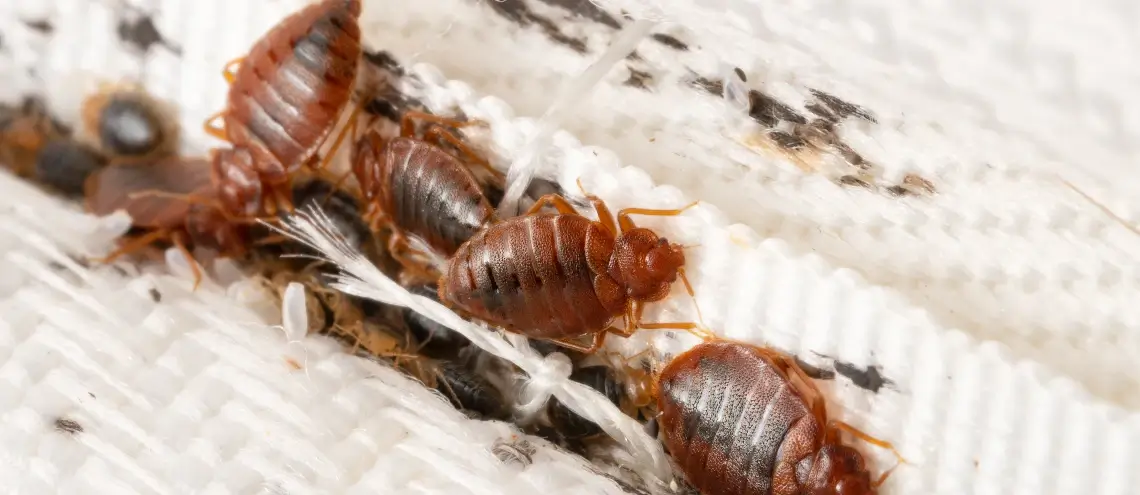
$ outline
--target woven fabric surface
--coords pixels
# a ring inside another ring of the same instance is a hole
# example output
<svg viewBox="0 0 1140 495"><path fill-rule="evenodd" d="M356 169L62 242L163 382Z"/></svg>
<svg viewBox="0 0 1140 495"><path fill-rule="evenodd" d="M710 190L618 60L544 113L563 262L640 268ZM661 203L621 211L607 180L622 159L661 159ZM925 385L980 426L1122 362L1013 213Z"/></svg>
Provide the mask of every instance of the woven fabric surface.
<svg viewBox="0 0 1140 495"><path fill-rule="evenodd" d="M596 58L624 23L612 11L657 16L667 21L578 105L546 157L546 172L571 192L577 179L614 206L672 207L697 198L705 203L684 218L650 223L671 238L697 245L690 268L705 321L724 336L777 346L814 365L844 370L874 368L890 382L871 392L844 378L822 383L834 414L897 446L909 459L884 488L884 493L1134 493L1140 378L1132 365L1140 353L1140 279L1132 262L1140 241L1125 226L1059 181L1071 181L1127 221L1140 218L1135 178L1124 173L1136 156L1137 106L1126 104L1140 69L1129 60L1140 21L1134 5L1104 0L1071 11L1058 1L1021 9L1005 4L921 2L906 5L815 1L784 7L747 2L600 2L611 14L587 2L441 1L366 3L364 31L370 46L437 67L417 66L422 101L441 114L457 109L493 124L483 143L504 167L525 143L540 116L563 81ZM190 295L185 280L153 273L133 278L106 268L54 276L53 253L106 249L110 235L4 177L6 278L3 483L34 493L116 487L141 493L378 490L382 493L593 493L619 489L565 454L543 450L528 467L503 468L490 452L511 431L503 425L470 421L393 372L338 354L328 342L287 343L279 331L234 322L274 322L271 312L251 313L244 299L215 287ZM42 92L59 115L74 122L81 97L99 82L131 78L178 105L190 152L210 146L199 125L222 104L225 88L218 69L299 2L119 2L21 0L0 5L0 97ZM739 68L755 94L736 118L728 118L717 88L726 66ZM615 340L614 347L631 354L650 342L672 353L692 343L662 334ZM822 146L802 133L823 111L839 121ZM924 178L936 192L895 197L887 193L909 174ZM311 374L290 373L281 356L305 348ZM79 436L60 436L58 417L88 425ZM149 17L159 35L140 45L137 27ZM149 283L162 285L163 303L146 309ZM890 466L891 456L866 448L876 467ZM685 297L665 310L691 317ZM848 149L870 166L852 167ZM839 112L828 95L854 106Z"/></svg>

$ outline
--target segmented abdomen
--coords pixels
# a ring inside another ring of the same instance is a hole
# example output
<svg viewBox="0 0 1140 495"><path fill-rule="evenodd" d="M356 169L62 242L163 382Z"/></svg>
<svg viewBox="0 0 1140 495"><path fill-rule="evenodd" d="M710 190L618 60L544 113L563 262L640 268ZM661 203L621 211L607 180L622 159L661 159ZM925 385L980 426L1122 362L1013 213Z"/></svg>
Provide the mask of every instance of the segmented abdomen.
<svg viewBox="0 0 1140 495"><path fill-rule="evenodd" d="M383 167L381 184L387 184L382 194L384 211L401 231L421 238L442 254L449 257L494 217L494 210L483 194L478 183L462 162L438 147L409 138L395 138L387 144L379 166Z"/></svg>
<svg viewBox="0 0 1140 495"><path fill-rule="evenodd" d="M239 68L229 93L224 121L228 138L235 146L249 146L266 181L274 182L285 179L284 175L300 166L314 154L335 125L341 112L350 100L361 51L358 19L361 8L360 0L326 0L302 9L274 27L253 46Z"/></svg>
<svg viewBox="0 0 1140 495"><path fill-rule="evenodd" d="M513 218L492 224L478 233L459 249L449 262L440 283L440 299L465 311L475 317L533 338L555 339L580 336L603 329L616 314L607 310L593 290L595 274L587 261L587 246L594 253L612 253L613 238L604 228L584 217L564 214L545 214Z"/></svg>
<svg viewBox="0 0 1140 495"><path fill-rule="evenodd" d="M691 483L704 495L793 495L798 493L797 484L789 476L804 452L814 451L813 441L818 431L817 422L801 398L785 379L755 347L729 342L712 342L699 345L675 358L660 375L658 405L661 412L660 423L666 446ZM779 477L775 472L782 461L786 462Z"/></svg>

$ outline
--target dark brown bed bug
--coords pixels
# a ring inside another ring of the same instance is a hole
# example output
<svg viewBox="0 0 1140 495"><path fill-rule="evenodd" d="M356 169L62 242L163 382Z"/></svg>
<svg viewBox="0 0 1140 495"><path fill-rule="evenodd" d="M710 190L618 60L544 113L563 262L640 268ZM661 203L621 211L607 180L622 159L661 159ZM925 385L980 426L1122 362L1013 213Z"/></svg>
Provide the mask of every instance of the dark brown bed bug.
<svg viewBox="0 0 1140 495"><path fill-rule="evenodd" d="M52 141L67 137L69 130L52 118L41 100L34 98L26 98L19 106L0 105L0 164L22 177L30 177L34 174L37 160L45 146Z"/></svg>
<svg viewBox="0 0 1140 495"><path fill-rule="evenodd" d="M404 255L407 247L405 235L416 236L443 256L449 256L479 230L495 220L494 208L484 195L482 187L467 165L478 166L493 173L501 175L452 133L439 126L431 127L422 139L417 137L415 119L455 127L474 125L479 122L454 120L419 112L408 111L401 117L401 136L388 140L371 129L353 146L352 173L360 186L366 210L362 216L376 229L386 225L394 232L388 245L394 256L407 266L417 266ZM454 147L464 155L466 164L440 146L446 144Z"/></svg>
<svg viewBox="0 0 1140 495"><path fill-rule="evenodd" d="M441 302L464 314L531 338L550 340L580 352L592 353L601 347L608 332L630 337L637 329L685 329L706 339L710 335L695 323L641 323L644 304L664 299L679 277L692 295L693 291L684 274L684 249L646 228L637 228L629 215L675 216L697 203L673 210L625 209L618 212L616 222L603 201L587 194L600 219L594 222L576 212L569 202L557 194L542 197L525 215L493 223L477 233L451 257L438 284ZM569 339L593 336L593 345L584 346ZM554 205L559 214L537 214L545 205ZM621 314L625 317L625 329L610 325Z"/></svg>
<svg viewBox="0 0 1140 495"><path fill-rule="evenodd" d="M177 125L171 118L163 113L160 103L142 89L127 85L107 85L84 100L81 110L85 128L96 136L103 151L115 162L145 161L173 154L177 147Z"/></svg>
<svg viewBox="0 0 1140 495"><path fill-rule="evenodd" d="M828 419L823 398L811 380L796 365L794 358L774 350L730 341L715 340L700 344L674 358L660 373L657 383L659 423L665 446L690 483L706 495L874 495L891 470L873 482L861 453L841 441L840 434L846 432L875 445L894 450L890 444L873 438L844 423Z"/></svg>
<svg viewBox="0 0 1140 495"><path fill-rule="evenodd" d="M507 409L501 393L490 382L467 367L454 361L437 361L426 366L427 372L425 383L439 391L458 409L476 413L480 418L498 419L503 417Z"/></svg>
<svg viewBox="0 0 1140 495"><path fill-rule="evenodd" d="M225 109L208 120L205 126L207 133L248 150L253 168L268 187L266 193L273 196L284 209L292 209L289 183L293 173L302 166L311 165L319 150L328 138L351 100L362 50L359 18L362 8L361 0L323 0L307 6L279 22L253 44L246 56L228 63L223 74L231 84ZM349 124L339 132L326 156L331 158L342 139L355 129L357 107L349 117ZM220 116L222 126L215 124Z"/></svg>
<svg viewBox="0 0 1140 495"><path fill-rule="evenodd" d="M208 247L217 251L224 256L241 256L248 250L250 243L247 224L227 216L211 184L210 171L206 160L174 156L146 165L119 164L105 167L90 176L85 183L85 202L88 210L97 215L107 215L124 209L132 219L132 232L139 234L99 261L108 262L159 242L171 242L186 256L194 273L196 287L201 279L201 273L190 251L190 246Z"/></svg>
<svg viewBox="0 0 1140 495"><path fill-rule="evenodd" d="M407 308L401 308L403 322L410 333L415 337L418 344L417 352L426 356L436 358L454 358L460 350L470 344L469 340L458 332L436 322L417 312ZM426 285L412 286L409 291L414 294L434 299L438 298L438 290L434 284Z"/></svg>
<svg viewBox="0 0 1140 495"><path fill-rule="evenodd" d="M105 157L86 144L70 139L64 138L49 142L42 149L37 157L32 175L34 181L68 197L82 197L84 193L84 184L88 177L106 165Z"/></svg>
<svg viewBox="0 0 1140 495"><path fill-rule="evenodd" d="M563 438L573 440L582 439L601 434L602 430L596 423L582 417L565 406L556 398L552 398L547 404L547 415L552 425ZM624 388L611 369L605 366L588 366L575 369L570 376L571 380L588 386L601 393L606 397L616 406L621 406L624 400L625 392Z"/></svg>

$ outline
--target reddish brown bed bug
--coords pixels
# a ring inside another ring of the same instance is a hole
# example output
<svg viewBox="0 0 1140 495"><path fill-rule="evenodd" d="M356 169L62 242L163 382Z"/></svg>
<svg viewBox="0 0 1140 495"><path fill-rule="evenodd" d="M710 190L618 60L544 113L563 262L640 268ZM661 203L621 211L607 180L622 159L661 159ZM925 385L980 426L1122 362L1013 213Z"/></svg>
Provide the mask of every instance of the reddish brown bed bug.
<svg viewBox="0 0 1140 495"><path fill-rule="evenodd" d="M721 340L713 340L700 344L674 358L661 372L656 383L660 431L667 449L690 483L704 495L874 495L894 467L873 482L860 452L841 442L840 433L846 432L866 442L892 450L901 463L906 462L891 444L871 437L844 423L828 419L823 397L792 357L768 348Z"/></svg>
<svg viewBox="0 0 1140 495"><path fill-rule="evenodd" d="M324 0L308 6L282 20L259 39L245 56L227 63L223 73L230 86L225 109L209 118L204 127L208 134L247 150L254 170L267 187L266 193L286 209L292 209L290 181L292 173L302 166L311 165L318 151L329 137L351 99L362 49L360 42L361 34L358 22L362 7L361 0ZM359 109L358 105L350 115L348 123L337 135L325 158L331 159L343 139L354 129Z"/></svg>
<svg viewBox="0 0 1140 495"><path fill-rule="evenodd" d="M99 261L109 262L158 242L169 241L182 251L194 272L195 288L201 280L201 273L190 251L190 245L215 249L223 256L241 256L249 248L248 224L226 214L212 185L207 160L179 157L170 157L153 164L140 165L122 164L105 167L90 176L85 183L85 200L88 210L99 215L106 215L122 209L131 217L133 230L142 232Z"/></svg>
<svg viewBox="0 0 1140 495"><path fill-rule="evenodd" d="M390 253L407 266L415 265L406 258L406 234L418 237L443 256L449 256L478 231L495 220L495 211L468 165L480 167L496 177L502 176L454 134L439 126L444 125L456 128L483 124L477 121L461 121L410 110L402 115L400 136L388 140L372 129L354 144L351 173L359 183L366 208L363 216L375 231L385 224L393 231L389 244ZM416 119L437 124L429 129L422 139L416 137ZM440 145L451 145L465 157L465 163L443 149Z"/></svg>
<svg viewBox="0 0 1140 495"><path fill-rule="evenodd" d="M659 301L667 297L673 283L680 277L690 295L694 294L684 272L685 257L682 246L674 244L649 229L636 227L629 215L676 216L697 203L678 209L662 210L631 208L619 211L615 221L604 201L587 193L600 221L592 221L578 213L566 199L557 195L544 195L525 215L490 224L461 246L449 261L438 284L441 301L459 312L531 338L550 340L580 352L592 353L601 347L608 332L628 337L638 329L685 329L705 339L711 335L696 323L641 323L645 303ZM589 347L568 340L591 335L594 341ZM612 319L624 314L625 329L611 326ZM547 205L555 206L559 214L538 214Z"/></svg>

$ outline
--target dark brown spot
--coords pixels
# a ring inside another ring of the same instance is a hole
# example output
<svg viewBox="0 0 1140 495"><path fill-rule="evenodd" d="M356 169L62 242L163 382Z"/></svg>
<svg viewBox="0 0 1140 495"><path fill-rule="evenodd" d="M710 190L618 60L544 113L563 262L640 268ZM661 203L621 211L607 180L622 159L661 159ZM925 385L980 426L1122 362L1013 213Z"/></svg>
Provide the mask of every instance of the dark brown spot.
<svg viewBox="0 0 1140 495"><path fill-rule="evenodd" d="M815 89L810 89L810 92L841 119L849 116L853 116L873 123L877 123L877 119L867 110L857 105L845 101L837 97L822 91Z"/></svg>
<svg viewBox="0 0 1140 495"><path fill-rule="evenodd" d="M580 53L586 53L586 45L584 40L571 37L563 33L556 23L552 20L538 15L527 6L524 0L497 0L481 3L490 8L496 13L510 21L522 26L537 26L548 38L573 50ZM589 2L583 0L583 4Z"/></svg>
<svg viewBox="0 0 1140 495"><path fill-rule="evenodd" d="M649 89L649 84L653 83L653 78L650 73L631 68L629 68L630 74L626 81L623 84L627 86L645 90Z"/></svg>
<svg viewBox="0 0 1140 495"><path fill-rule="evenodd" d="M907 196L912 194L908 189L900 185L896 185L885 188L886 193L892 196L896 197L900 197Z"/></svg>
<svg viewBox="0 0 1140 495"><path fill-rule="evenodd" d="M614 29L621 29L621 22L615 17L601 8L591 0L541 0L543 3L563 9L577 17L584 18L607 26Z"/></svg>
<svg viewBox="0 0 1140 495"><path fill-rule="evenodd" d="M652 39L670 48L680 51L688 51L689 49L688 45L676 38L666 34L659 33L652 35Z"/></svg>
<svg viewBox="0 0 1140 495"><path fill-rule="evenodd" d="M779 123L785 121L800 124L807 124L807 119L796 112L790 107L767 95L755 90L750 90L749 94L750 100L749 116L759 123L768 127L774 127Z"/></svg>
<svg viewBox="0 0 1140 495"><path fill-rule="evenodd" d="M862 369L852 364L836 360L834 364L835 371L851 380L853 384L863 389L877 393L882 387L894 383L881 375L879 367L875 366L871 366L865 369Z"/></svg>
<svg viewBox="0 0 1140 495"><path fill-rule="evenodd" d="M26 26L34 30L43 34L51 34L54 30L54 26L48 20L44 19L45 20L27 20L23 21Z"/></svg>
<svg viewBox="0 0 1140 495"><path fill-rule="evenodd" d="M117 32L120 39L124 42L143 52L147 51L153 46L157 44L166 45L166 42L150 17L145 14L135 19L122 19L118 25Z"/></svg>
<svg viewBox="0 0 1140 495"><path fill-rule="evenodd" d="M935 186L930 180L915 174L907 174L903 179L902 185L911 189L920 191L929 194L934 194L937 192Z"/></svg>
<svg viewBox="0 0 1140 495"><path fill-rule="evenodd" d="M806 146L806 142L802 139L782 131L774 131L768 134L771 139L779 146L785 149L796 151L802 149Z"/></svg>
<svg viewBox="0 0 1140 495"><path fill-rule="evenodd" d="M60 417L55 419L54 426L57 431L71 435L75 435L84 431L84 429L80 423L70 419Z"/></svg>
<svg viewBox="0 0 1140 495"><path fill-rule="evenodd" d="M832 143L833 148L839 153L841 157L851 165L861 170L867 171L871 169L873 165L865 160L861 155L856 152L849 146L844 143L836 141Z"/></svg>
<svg viewBox="0 0 1140 495"><path fill-rule="evenodd" d="M733 71L736 76L743 82L747 82L747 77L743 70L738 67L734 67Z"/></svg>
<svg viewBox="0 0 1140 495"><path fill-rule="evenodd" d="M162 294L155 288L150 288L148 293L152 301L156 303L161 302L162 298Z"/></svg>
<svg viewBox="0 0 1140 495"><path fill-rule="evenodd" d="M714 80L699 76L692 79L690 83L692 86L702 90L714 96L723 97L724 88L722 80Z"/></svg>
<svg viewBox="0 0 1140 495"><path fill-rule="evenodd" d="M854 175L845 175L838 178L837 181L840 185L848 186L861 187L869 189L873 187L871 184L862 178Z"/></svg>
<svg viewBox="0 0 1140 495"><path fill-rule="evenodd" d="M796 356L795 359L796 364L811 378L821 380L831 380L836 376L834 371L821 368L810 364Z"/></svg>

